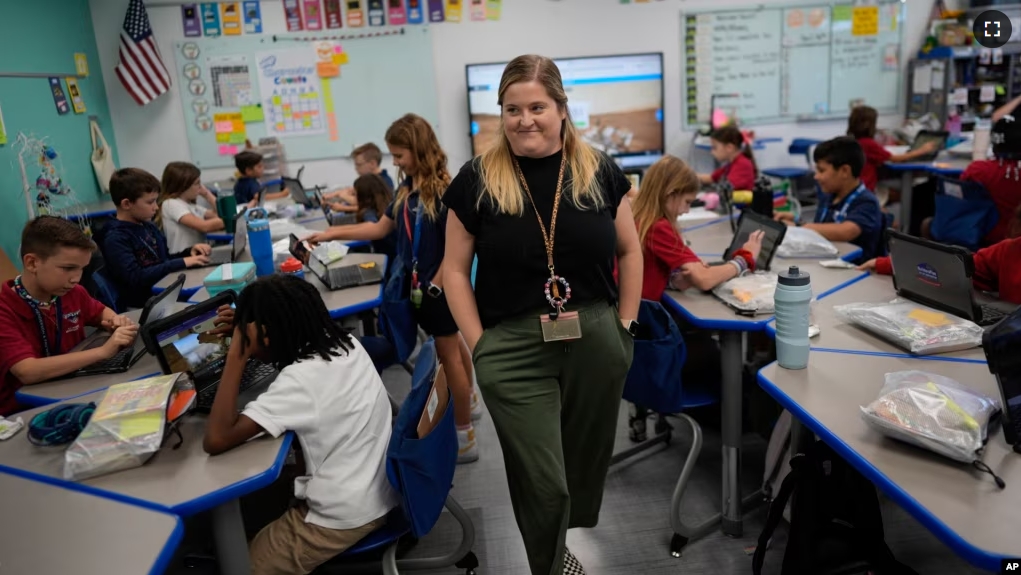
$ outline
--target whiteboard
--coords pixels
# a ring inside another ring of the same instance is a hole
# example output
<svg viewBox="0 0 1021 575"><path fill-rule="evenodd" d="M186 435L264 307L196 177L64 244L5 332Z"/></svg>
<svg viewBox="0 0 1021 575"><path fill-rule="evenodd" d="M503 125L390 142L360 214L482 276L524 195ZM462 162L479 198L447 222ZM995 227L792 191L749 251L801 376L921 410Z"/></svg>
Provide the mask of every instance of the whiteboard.
<svg viewBox="0 0 1021 575"><path fill-rule="evenodd" d="M438 111L429 27L379 28L367 33L333 37L346 62L339 66L339 77L319 77L317 67L319 40L330 37L293 34L270 36L198 38L174 42L175 78L179 86L192 162L203 168L234 166L233 151L244 149L244 137L256 145L262 137L276 136L285 147L288 160L312 160L348 156L354 147L370 141L382 145L385 132L392 122L406 113L416 113L437 127ZM217 141L226 114L233 114L223 131L233 127L229 140ZM253 114L253 105L261 105L261 113Z"/></svg>
<svg viewBox="0 0 1021 575"><path fill-rule="evenodd" d="M871 106L882 112L896 112L901 101L902 75L900 63L904 18L904 3L896 1L878 1L868 6L819 2L722 11L691 11L682 14L685 91L684 125L691 128L709 123L715 96L715 106L743 125L775 123L846 115L853 102Z"/></svg>

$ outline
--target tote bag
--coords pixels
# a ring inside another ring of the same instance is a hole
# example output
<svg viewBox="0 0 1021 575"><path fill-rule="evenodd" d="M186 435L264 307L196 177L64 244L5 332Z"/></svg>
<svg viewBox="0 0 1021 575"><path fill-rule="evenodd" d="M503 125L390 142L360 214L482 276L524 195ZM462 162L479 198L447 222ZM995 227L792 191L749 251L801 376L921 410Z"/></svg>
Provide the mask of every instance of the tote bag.
<svg viewBox="0 0 1021 575"><path fill-rule="evenodd" d="M109 183L116 169L112 155L112 151L98 125L95 121L90 121L90 127L92 143L92 150L91 161L98 184L103 193L109 193Z"/></svg>
<svg viewBox="0 0 1021 575"><path fill-rule="evenodd" d="M414 307L405 288L406 271L401 261L389 266L390 271L384 287L383 300L379 309L379 325L381 334L393 345L398 363L402 363L408 360L417 346L418 327L413 315ZM421 210L417 212L413 232L409 225L407 202L405 202L404 209L405 229L411 238L412 246L412 259L417 261L421 232Z"/></svg>

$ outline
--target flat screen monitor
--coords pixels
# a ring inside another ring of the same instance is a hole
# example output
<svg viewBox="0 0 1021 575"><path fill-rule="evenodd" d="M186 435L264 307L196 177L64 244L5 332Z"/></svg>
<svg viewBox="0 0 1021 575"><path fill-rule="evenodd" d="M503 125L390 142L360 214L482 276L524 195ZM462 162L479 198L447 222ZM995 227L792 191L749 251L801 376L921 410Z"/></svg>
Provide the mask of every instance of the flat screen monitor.
<svg viewBox="0 0 1021 575"><path fill-rule="evenodd" d="M663 119L663 53L643 54L555 59L565 86L571 118L585 140L596 148L622 160L624 166L643 159L651 163L662 154L665 146ZM468 106L473 154L479 154L494 142L499 134L500 109L497 103L500 78L506 65L505 63L467 64Z"/></svg>

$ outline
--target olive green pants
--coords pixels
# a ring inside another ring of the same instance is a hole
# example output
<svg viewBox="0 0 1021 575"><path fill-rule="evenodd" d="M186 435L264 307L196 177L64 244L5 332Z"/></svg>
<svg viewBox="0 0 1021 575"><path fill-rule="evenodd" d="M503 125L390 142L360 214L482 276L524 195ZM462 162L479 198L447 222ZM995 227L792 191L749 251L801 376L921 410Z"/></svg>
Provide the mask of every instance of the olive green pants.
<svg viewBox="0 0 1021 575"><path fill-rule="evenodd" d="M582 338L567 342L543 342L538 312L529 316L505 321L485 331L474 351L477 381L494 424L503 451L511 499L518 526L523 538L532 575L561 575L567 528L593 527L597 524L607 470L612 454L622 392L633 354L633 340L623 327L614 308L602 302L580 310Z"/></svg>

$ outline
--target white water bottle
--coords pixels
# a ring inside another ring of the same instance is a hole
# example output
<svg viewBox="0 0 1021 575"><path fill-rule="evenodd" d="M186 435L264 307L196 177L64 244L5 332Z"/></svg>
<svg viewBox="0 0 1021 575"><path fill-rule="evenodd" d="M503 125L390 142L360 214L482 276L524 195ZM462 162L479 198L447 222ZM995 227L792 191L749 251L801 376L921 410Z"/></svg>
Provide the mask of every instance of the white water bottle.
<svg viewBox="0 0 1021 575"><path fill-rule="evenodd" d="M780 272L776 289L774 294L777 361L780 367L787 369L805 369L808 364L810 345L809 340L810 308L812 293L809 273L800 271L797 266L791 266L786 272Z"/></svg>

